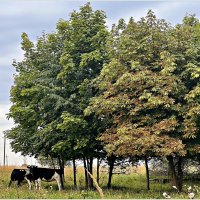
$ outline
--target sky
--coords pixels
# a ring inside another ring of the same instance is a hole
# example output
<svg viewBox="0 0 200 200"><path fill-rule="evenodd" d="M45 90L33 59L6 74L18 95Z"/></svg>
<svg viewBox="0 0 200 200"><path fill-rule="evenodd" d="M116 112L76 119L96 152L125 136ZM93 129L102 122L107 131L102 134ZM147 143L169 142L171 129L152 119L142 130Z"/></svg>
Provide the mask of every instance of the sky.
<svg viewBox="0 0 200 200"><path fill-rule="evenodd" d="M63 19L68 20L71 12L78 9L89 1L72 0L74 1L66 0L0 0L0 92L0 165L3 165L3 145L4 147L3 131L10 129L14 126L12 119L7 119L6 115L9 111L11 104L9 95L12 84L13 85L15 69L12 65L13 59L20 61L23 59L23 52L20 48L21 38L21 33L26 32L32 41L36 41L38 37L42 35L42 32L50 33L55 31L56 24L59 19ZM136 1L132 0L126 1L102 0L91 0L91 5L94 10L98 9L105 11L107 18L106 25L107 23L108 29L112 24L117 22L120 18L124 18L127 22L131 15L135 20L139 20L142 17L144 17L149 9L153 10L157 17L165 20L173 25L180 23L183 18L186 14L196 14L196 18L200 18L200 1L194 0L184 0L152 1L148 0L144 1ZM24 157L19 154L21 153L16 154L12 152L9 142L7 139L6 144L6 149L7 161L9 165L20 165L25 162L28 164L37 164L34 158Z"/></svg>

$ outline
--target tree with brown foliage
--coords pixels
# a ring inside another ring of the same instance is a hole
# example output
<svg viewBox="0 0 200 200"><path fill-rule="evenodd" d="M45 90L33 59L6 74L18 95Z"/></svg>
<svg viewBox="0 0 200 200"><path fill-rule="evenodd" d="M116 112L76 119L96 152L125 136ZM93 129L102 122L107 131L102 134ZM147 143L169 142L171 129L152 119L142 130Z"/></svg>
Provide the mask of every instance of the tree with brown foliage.
<svg viewBox="0 0 200 200"><path fill-rule="evenodd" d="M137 22L131 18L127 26L122 32L115 48L115 55L109 64L105 65L96 81L97 86L101 92L100 95L93 98L90 105L86 110L86 114L94 112L99 117L112 119L112 124L102 134L100 138L106 145L106 150L111 154L127 156L147 156L151 155L156 156L167 156L172 175L173 184L180 190L182 189L182 157L186 155L191 149L191 144L193 144L193 149L197 150L199 144L199 140L195 140L199 131L198 123L199 117L199 59L198 55L199 51L199 42L195 36L199 30L199 21L192 16L185 17L182 24L172 27L163 20L157 19L153 12L149 11L146 17ZM178 158L178 170L175 169L173 157Z"/></svg>

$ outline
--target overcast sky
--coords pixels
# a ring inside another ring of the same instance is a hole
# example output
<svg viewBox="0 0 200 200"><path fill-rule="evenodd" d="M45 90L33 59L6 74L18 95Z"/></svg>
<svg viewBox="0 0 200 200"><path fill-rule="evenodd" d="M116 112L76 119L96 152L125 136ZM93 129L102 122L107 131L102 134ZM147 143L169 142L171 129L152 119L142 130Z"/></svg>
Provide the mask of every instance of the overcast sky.
<svg viewBox="0 0 200 200"><path fill-rule="evenodd" d="M69 19L70 12L77 10L88 1L81 1L73 0L75 1L63 0L0 0L0 90L1 88L0 97L0 166L3 162L3 131L9 129L13 126L12 120L7 120L5 114L9 112L10 103L9 96L10 89L13 84L13 75L15 72L12 63L13 59L19 61L23 59L23 51L21 51L20 46L21 39L20 37L22 32L26 32L32 41L36 41L37 37L41 35L43 31L50 33L55 31L56 22L60 19ZM112 0L96 1L94 0L90 2L93 9L100 9L105 11L107 16L107 25L109 28L112 24L117 22L119 18L123 18L127 21L131 16L136 20L138 20L145 15L149 9L153 10L158 18L164 18L173 25L180 22L186 14L195 14L199 19L200 15L200 1L175 0L167 1L116 1ZM7 141L6 148L6 152L8 160L8 164L21 165L25 160L18 154L12 153L9 145L9 141ZM34 159L27 158L28 164L35 164Z"/></svg>

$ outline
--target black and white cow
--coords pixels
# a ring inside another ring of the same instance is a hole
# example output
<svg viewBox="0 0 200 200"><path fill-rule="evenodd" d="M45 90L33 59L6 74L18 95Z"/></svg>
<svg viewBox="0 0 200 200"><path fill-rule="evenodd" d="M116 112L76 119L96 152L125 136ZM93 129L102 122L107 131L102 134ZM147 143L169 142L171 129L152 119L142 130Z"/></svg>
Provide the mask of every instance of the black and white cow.
<svg viewBox="0 0 200 200"><path fill-rule="evenodd" d="M8 189L10 187L13 181L14 181L16 186L19 186L22 181L25 180L26 170L24 169L13 169L13 170L10 177L10 181L8 185Z"/></svg>
<svg viewBox="0 0 200 200"><path fill-rule="evenodd" d="M51 181L56 180L58 185L59 190L62 190L61 180L62 172L60 169L41 168L40 168L36 166L27 166L26 178L28 182L29 186L29 189L31 189L32 185L31 186L31 181L32 179L35 183L36 190L37 189L41 189L41 182L42 180L47 181ZM29 178L30 176L30 180Z"/></svg>

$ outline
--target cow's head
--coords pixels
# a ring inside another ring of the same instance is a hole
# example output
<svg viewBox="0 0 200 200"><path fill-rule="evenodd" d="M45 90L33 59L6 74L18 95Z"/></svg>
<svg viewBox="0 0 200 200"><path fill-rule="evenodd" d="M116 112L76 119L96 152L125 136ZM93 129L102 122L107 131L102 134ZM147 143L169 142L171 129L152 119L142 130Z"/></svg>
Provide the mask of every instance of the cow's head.
<svg viewBox="0 0 200 200"><path fill-rule="evenodd" d="M33 174L34 169L38 167L34 165L28 165L27 168L26 172L26 176L32 174Z"/></svg>
<svg viewBox="0 0 200 200"><path fill-rule="evenodd" d="M39 166L33 165L27 165L27 168L37 168Z"/></svg>

